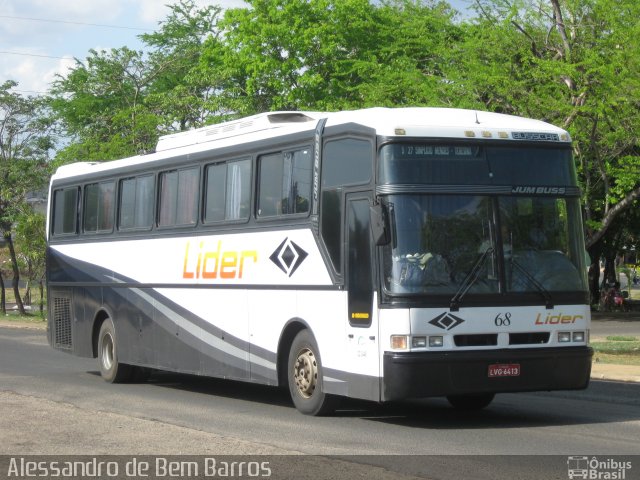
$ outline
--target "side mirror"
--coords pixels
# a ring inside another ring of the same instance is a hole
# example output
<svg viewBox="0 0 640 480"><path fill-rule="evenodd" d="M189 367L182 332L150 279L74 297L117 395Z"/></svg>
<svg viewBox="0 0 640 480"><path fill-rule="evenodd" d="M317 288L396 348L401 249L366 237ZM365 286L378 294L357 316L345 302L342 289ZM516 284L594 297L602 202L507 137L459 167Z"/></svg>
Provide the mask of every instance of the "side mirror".
<svg viewBox="0 0 640 480"><path fill-rule="evenodd" d="M389 244L390 240L386 211L381 204L377 204L370 207L370 222L373 239L376 245L380 246Z"/></svg>

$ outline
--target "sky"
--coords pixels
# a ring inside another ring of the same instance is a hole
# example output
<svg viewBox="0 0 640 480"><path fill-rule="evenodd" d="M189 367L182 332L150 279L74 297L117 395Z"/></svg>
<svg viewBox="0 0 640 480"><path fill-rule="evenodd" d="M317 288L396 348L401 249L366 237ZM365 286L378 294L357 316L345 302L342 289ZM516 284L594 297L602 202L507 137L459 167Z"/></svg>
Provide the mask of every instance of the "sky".
<svg viewBox="0 0 640 480"><path fill-rule="evenodd" d="M143 48L138 35L155 31L159 21L164 19L168 11L166 4L172 0L0 0L0 81L13 80L20 84L13 91L26 95L45 94L56 75L64 75L75 63L74 57L84 61L90 49L102 50L126 46L135 49ZM247 6L242 0L195 0L199 6L214 4L226 8ZM459 10L465 9L470 0L452 0L451 4Z"/></svg>
<svg viewBox="0 0 640 480"><path fill-rule="evenodd" d="M64 74L75 62L74 57L84 61L90 49L111 49L125 46L136 49L142 48L138 35L154 31L160 21L166 17L168 10L165 5L172 0L0 0L0 83L13 79L20 84L13 90L25 95L45 94L57 74ZM246 6L242 0L196 0L197 4L202 6L214 4L227 8Z"/></svg>

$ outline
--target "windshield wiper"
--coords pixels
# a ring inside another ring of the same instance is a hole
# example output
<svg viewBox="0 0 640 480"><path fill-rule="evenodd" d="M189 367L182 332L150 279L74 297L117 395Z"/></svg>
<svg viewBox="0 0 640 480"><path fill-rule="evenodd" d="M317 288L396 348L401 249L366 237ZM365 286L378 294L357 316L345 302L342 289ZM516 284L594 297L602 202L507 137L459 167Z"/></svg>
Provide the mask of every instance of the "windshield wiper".
<svg viewBox="0 0 640 480"><path fill-rule="evenodd" d="M554 307L552 298L548 290L545 289L528 271L517 262L512 256L510 260L513 267L516 267L519 272L523 274L526 279L541 293L545 300L545 305L546 309L553 309Z"/></svg>
<svg viewBox="0 0 640 480"><path fill-rule="evenodd" d="M493 254L494 250L494 247L488 247L478 259L473 266L471 270L464 279L455 295L450 299L450 311L459 311L459 303L468 291L479 278L481 268L484 264L489 254Z"/></svg>

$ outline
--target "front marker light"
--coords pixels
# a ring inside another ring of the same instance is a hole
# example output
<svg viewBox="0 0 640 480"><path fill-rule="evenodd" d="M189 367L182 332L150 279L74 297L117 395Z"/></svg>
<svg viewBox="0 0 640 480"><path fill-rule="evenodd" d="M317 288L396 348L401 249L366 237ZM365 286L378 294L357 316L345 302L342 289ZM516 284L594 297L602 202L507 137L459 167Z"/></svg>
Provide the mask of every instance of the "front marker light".
<svg viewBox="0 0 640 480"><path fill-rule="evenodd" d="M566 343L571 342L571 332L558 332L558 342L561 343Z"/></svg>
<svg viewBox="0 0 640 480"><path fill-rule="evenodd" d="M430 336L429 339L429 347L442 347L443 345L443 337L441 336Z"/></svg>
<svg viewBox="0 0 640 480"><path fill-rule="evenodd" d="M577 332L573 332L573 342L584 342L585 340L585 333L581 331Z"/></svg>
<svg viewBox="0 0 640 480"><path fill-rule="evenodd" d="M390 344L392 349L399 350L406 350L408 347L408 339L407 335L392 335L391 337Z"/></svg>

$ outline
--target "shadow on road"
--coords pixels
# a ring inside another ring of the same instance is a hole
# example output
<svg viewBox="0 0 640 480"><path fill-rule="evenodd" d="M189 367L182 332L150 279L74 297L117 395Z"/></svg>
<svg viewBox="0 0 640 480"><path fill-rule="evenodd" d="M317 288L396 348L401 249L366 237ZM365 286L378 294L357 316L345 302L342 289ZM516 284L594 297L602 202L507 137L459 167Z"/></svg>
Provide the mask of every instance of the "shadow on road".
<svg viewBox="0 0 640 480"><path fill-rule="evenodd" d="M595 424L640 420L640 384L616 382L592 381L589 389L582 391L499 394L490 406L480 411L462 411L452 408L444 398L430 398L380 404L371 402L344 398L334 416L338 418L360 418L366 420L414 428L443 430L464 428L471 429L517 428ZM291 414L302 415L295 411L287 389L228 380L164 372L154 372L147 384L157 387L241 401L291 408ZM98 371L89 373L99 375Z"/></svg>

